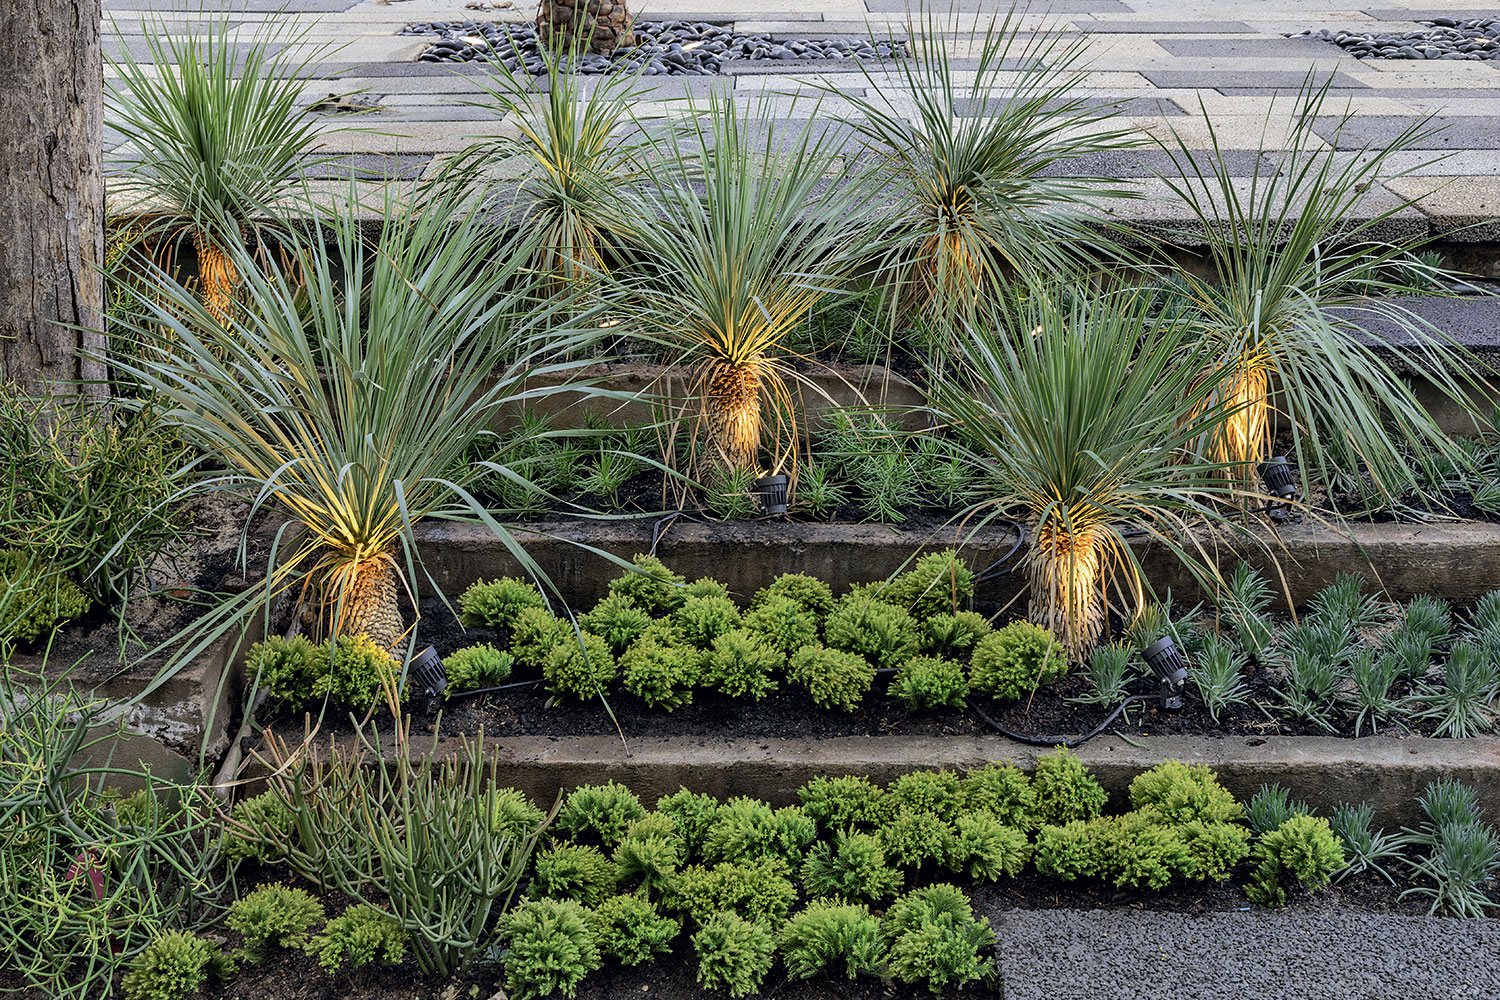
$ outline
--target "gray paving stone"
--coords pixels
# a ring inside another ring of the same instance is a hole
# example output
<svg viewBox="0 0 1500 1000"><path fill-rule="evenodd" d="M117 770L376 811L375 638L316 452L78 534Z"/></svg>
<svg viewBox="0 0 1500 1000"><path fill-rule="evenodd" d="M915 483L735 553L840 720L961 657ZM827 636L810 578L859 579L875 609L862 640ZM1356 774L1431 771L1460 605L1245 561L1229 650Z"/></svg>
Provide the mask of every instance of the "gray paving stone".
<svg viewBox="0 0 1500 1000"><path fill-rule="evenodd" d="M1042 176L1093 176L1129 179L1161 176L1178 177L1181 172L1168 151L1152 148L1134 150L1117 150L1093 154L1050 165L1041 171ZM1260 161L1260 152L1256 150L1223 149L1222 158L1232 177L1251 177ZM1213 155L1208 152L1195 152L1190 161L1179 151L1177 156L1190 171L1189 163L1196 163L1205 175L1209 175Z"/></svg>
<svg viewBox="0 0 1500 1000"><path fill-rule="evenodd" d="M155 64L156 55L144 35L127 35L125 36L106 37L103 41L103 52L106 57L123 61L127 51L131 60L142 65ZM230 47L235 54L236 64L242 64L246 54L255 44L250 42L231 42ZM264 46L263 50L266 55L275 55L288 47L283 42ZM170 48L165 54L170 55Z"/></svg>
<svg viewBox="0 0 1500 1000"><path fill-rule="evenodd" d="M356 178L362 180L400 179L409 180L418 178L432 157L424 155L351 154L319 160L307 167L304 174L309 178L315 180Z"/></svg>
<svg viewBox="0 0 1500 1000"><path fill-rule="evenodd" d="M1333 87L1329 89L1325 102L1325 107L1337 107L1341 100L1378 97L1402 100L1410 99L1453 100L1500 96L1500 90L1493 91L1480 88L1393 88L1365 86L1361 88L1349 88ZM1271 87L1217 87L1218 91L1226 96L1276 96L1285 93L1285 88Z"/></svg>
<svg viewBox="0 0 1500 1000"><path fill-rule="evenodd" d="M1247 71L1193 70L1169 70L1148 68L1138 71L1155 86L1166 89L1213 89L1223 92L1222 88L1278 88L1282 90L1298 90L1308 81L1309 73L1289 70ZM1352 90L1369 89L1367 85L1344 73L1324 70L1311 73L1314 85L1321 86L1331 78L1333 87Z"/></svg>
<svg viewBox="0 0 1500 1000"><path fill-rule="evenodd" d="M353 9L361 0L104 0L103 10L138 11L223 11L227 13L289 13L340 13Z"/></svg>
<svg viewBox="0 0 1500 1000"><path fill-rule="evenodd" d="M1380 116L1356 116L1341 125L1337 118L1320 119L1314 126L1314 131L1327 142L1336 142L1336 149L1355 149L1369 147L1383 148L1418 122L1414 117ZM1500 149L1500 120L1477 116L1439 117L1430 120L1431 127L1446 126L1440 131L1409 144L1405 148L1423 150L1457 150Z"/></svg>
<svg viewBox="0 0 1500 1000"><path fill-rule="evenodd" d="M1427 21L1437 17L1460 19L1471 19L1500 17L1500 8L1488 9L1446 8L1387 8L1385 9L1364 9L1364 13L1378 20L1387 21Z"/></svg>
<svg viewBox="0 0 1500 1000"><path fill-rule="evenodd" d="M1188 113L1168 99L1148 96L1118 98L1081 98L1077 103L1083 107L1103 111L1117 111L1120 115L1132 117L1182 117ZM959 117L988 117L996 115L1007 102L1004 98L990 98L981 102L973 99L960 99L955 101L956 113ZM1050 110L1065 102L1053 101L1043 105L1043 110Z"/></svg>
<svg viewBox="0 0 1500 1000"><path fill-rule="evenodd" d="M1244 23L1235 21L1199 21L1195 20L1173 21L1104 21L1076 20L1072 22L1080 31L1100 33L1143 34L1159 35L1166 34L1216 34L1255 33L1256 29Z"/></svg>
<svg viewBox="0 0 1500 1000"><path fill-rule="evenodd" d="M947 13L955 10L959 13L1007 13L1013 6L1009 0L960 0L956 3L951 0L865 0L866 8L873 13L902 13L909 10L915 13ZM1119 0L1051 0L1034 5L1033 13L1133 13L1132 8Z"/></svg>
<svg viewBox="0 0 1500 1000"><path fill-rule="evenodd" d="M1331 42L1313 38L1196 38L1172 37L1155 40L1158 46L1172 55L1195 57L1287 57L1306 56L1312 58L1344 57L1353 61L1353 57L1345 54L1343 49Z"/></svg>

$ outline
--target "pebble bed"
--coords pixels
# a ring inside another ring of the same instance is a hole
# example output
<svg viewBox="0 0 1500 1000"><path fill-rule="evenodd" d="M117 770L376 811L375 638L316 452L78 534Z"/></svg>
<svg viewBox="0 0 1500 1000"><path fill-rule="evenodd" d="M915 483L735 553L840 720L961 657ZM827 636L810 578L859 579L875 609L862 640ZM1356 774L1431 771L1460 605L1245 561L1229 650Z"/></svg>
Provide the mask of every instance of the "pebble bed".
<svg viewBox="0 0 1500 1000"><path fill-rule="evenodd" d="M901 41L786 39L774 39L769 35L736 33L726 26L707 23L636 21L634 27L637 44L608 56L587 54L580 58L577 73L594 74L640 70L643 75L714 75L725 72L727 63L738 60L827 61L892 58L905 54ZM470 20L461 22L410 23L401 33L411 35L436 35L440 38L417 58L424 62L467 62L477 60L498 60L511 70L542 74L545 70L535 27L530 24L500 24Z"/></svg>
<svg viewBox="0 0 1500 1000"><path fill-rule="evenodd" d="M1424 30L1395 33L1357 33L1324 29L1316 31L1305 31L1290 37L1310 37L1332 42L1347 50L1357 58L1473 60L1500 60L1500 19L1492 18L1459 19L1449 18L1435 18L1421 23L1432 26Z"/></svg>

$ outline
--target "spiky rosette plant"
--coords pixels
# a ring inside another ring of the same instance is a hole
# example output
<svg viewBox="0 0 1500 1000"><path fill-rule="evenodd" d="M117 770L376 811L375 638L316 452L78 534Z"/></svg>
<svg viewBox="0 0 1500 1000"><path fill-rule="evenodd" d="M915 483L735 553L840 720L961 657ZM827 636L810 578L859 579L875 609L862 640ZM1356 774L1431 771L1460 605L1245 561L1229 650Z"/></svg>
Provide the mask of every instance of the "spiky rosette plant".
<svg viewBox="0 0 1500 1000"><path fill-rule="evenodd" d="M367 240L353 211L335 211L318 232L294 239L302 288L274 262L250 269L250 250L239 244L229 249L244 278L243 301L226 325L168 274L155 273L157 289L142 295L145 318L131 331L140 342L139 360L121 365L157 395L186 439L228 466L215 485L255 490L255 506L274 502L305 528L294 550L276 566L272 582L287 587L297 580L323 600L327 630L340 634L366 634L389 650L407 633L398 606L404 582L418 578L412 527L427 518L480 520L496 531L534 574L538 569L465 488L484 469L521 482L520 474L495 462L469 463L466 457L506 401L550 392L523 384L528 375L556 373L570 366L549 360L582 346L589 334L556 325L557 304L537 300L525 262L534 248L447 201L436 200L401 209L388 200L379 233Z"/></svg>
<svg viewBox="0 0 1500 1000"><path fill-rule="evenodd" d="M986 484L986 499L972 511L974 525L1005 513L1024 521L1031 544L1025 562L1030 590L1030 618L1060 636L1073 659L1082 659L1100 638L1111 601L1128 618L1142 609L1150 589L1127 538L1133 532L1160 541L1206 583L1218 575L1212 560L1203 556L1204 532L1234 527L1223 511L1238 489L1208 453L1210 440L1233 413L1197 375L1220 348L1177 320L1152 311L1147 297L1130 290L1095 295L1039 286L967 326L962 355L931 371L935 392L931 414L962 438L965 456Z"/></svg>
<svg viewBox="0 0 1500 1000"><path fill-rule="evenodd" d="M694 396L702 402L698 425L711 462L734 471L755 468L763 446L769 446L773 472L791 459L795 443L789 380L797 378L787 338L825 298L845 294L842 285L857 269L864 242L858 237L870 215L867 189L856 180L827 181L840 172L838 137L811 122L794 135L758 124L785 116L766 107L744 111L716 96L703 108L692 107L694 127L685 140L655 143L647 168L655 183L622 192L628 226L623 250L630 262L618 291L635 302L634 317L643 332L680 351L682 360L695 366ZM796 115L817 120L816 106Z"/></svg>
<svg viewBox="0 0 1500 1000"><path fill-rule="evenodd" d="M183 31L159 21L146 25L144 39L150 58L143 62L126 46L118 57L106 55L115 76L107 80L106 113L112 125L127 136L135 159L110 182L110 190L121 199L113 211L145 218L141 239L171 247L188 238L196 251L198 289L208 310L220 323L227 320L250 260L238 260L230 248L242 242L264 252L260 236L282 230L271 220L298 191L303 172L321 162L313 155L330 129L306 112L303 80L310 75L309 64L328 53L306 49L308 29L274 17L261 23L247 42L233 21L221 19L208 32Z"/></svg>

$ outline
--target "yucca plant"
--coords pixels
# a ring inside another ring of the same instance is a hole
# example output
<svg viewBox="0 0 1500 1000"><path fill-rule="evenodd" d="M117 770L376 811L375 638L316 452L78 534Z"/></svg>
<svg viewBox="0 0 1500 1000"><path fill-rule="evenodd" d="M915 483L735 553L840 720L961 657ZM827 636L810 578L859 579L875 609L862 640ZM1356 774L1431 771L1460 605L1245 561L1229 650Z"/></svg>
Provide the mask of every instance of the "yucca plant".
<svg viewBox="0 0 1500 1000"><path fill-rule="evenodd" d="M824 85L853 107L845 123L864 139L887 175L888 273L898 293L890 299L909 318L918 313L941 323L954 311L971 310L1010 277L1031 279L1071 269L1091 257L1110 255L1098 225L1100 201L1132 195L1114 180L1047 175L1055 164L1141 143L1137 130L1105 127L1120 110L1089 99L1080 88L1086 41L1023 30L1014 10L974 32L975 61L956 72L949 50L955 26L929 14L923 30L910 27L905 56L872 69L860 64L867 82L864 96ZM973 85L959 79L973 73Z"/></svg>
<svg viewBox="0 0 1500 1000"><path fill-rule="evenodd" d="M1273 394L1287 415L1305 491L1310 475L1363 467L1375 495L1389 502L1419 482L1410 454L1460 457L1402 377L1362 339L1363 325L1373 318L1397 332L1406 360L1420 368L1455 404L1469 409L1467 390L1478 387L1466 352L1391 296L1423 292L1405 280L1410 271L1392 265L1408 258L1427 236L1389 242L1376 236L1379 228L1412 203L1406 200L1374 213L1360 207L1375 179L1401 175L1389 167L1390 156L1417 144L1435 130L1418 120L1389 142L1354 153L1336 150L1337 135L1326 142L1313 129L1327 120L1325 87L1303 86L1283 149L1265 151L1246 181L1230 166L1209 118L1213 156L1192 153L1181 134L1163 142L1178 175L1164 180L1197 222L1210 266L1207 277L1182 272L1178 283L1202 332L1224 343L1224 354L1204 373L1238 412L1216 439L1216 457L1250 477L1269 454L1274 423Z"/></svg>
<svg viewBox="0 0 1500 1000"><path fill-rule="evenodd" d="M354 213L337 212L306 237L288 235L300 259L301 287L273 260L263 270L243 269L243 301L226 326L186 289L159 272L148 319L132 332L141 342L140 360L122 367L152 391L185 439L228 466L214 485L255 490L255 506L272 502L305 528L294 550L279 561L272 578L283 586L303 576L323 603L329 632L366 635L389 650L407 632L397 606L403 579L414 585L419 557L412 543L412 526L427 518L480 520L497 532L530 571L536 566L465 489L484 470L515 480L520 475L497 461L462 463L507 401L534 400L556 390L525 386L525 376L559 372L569 366L549 360L584 343L590 334L553 326L558 306L533 297L524 263L535 249L445 199L411 205L409 215L389 201L379 234L367 240ZM233 262L249 268L251 252L240 243L228 247Z"/></svg>
<svg viewBox="0 0 1500 1000"><path fill-rule="evenodd" d="M1029 535L1030 617L1060 635L1074 658L1085 656L1102 634L1110 589L1128 620L1146 605L1148 587L1126 533L1137 533L1160 542L1206 584L1217 579L1217 569L1189 533L1192 527L1217 524L1237 531L1223 513L1236 489L1205 456L1208 438L1231 415L1194 374L1217 348L1179 322L1153 313L1147 297L1129 289L1097 295L1036 288L966 330L963 354L945 365L931 363L932 418L962 439L987 499L973 508L974 525L1002 513L1024 519Z"/></svg>
<svg viewBox="0 0 1500 1000"><path fill-rule="evenodd" d="M263 21L247 43L232 20L219 19L216 27L201 33L170 29L163 23L147 24L144 37L150 59L143 63L126 46L118 57L106 56L115 77L107 79L106 114L112 125L129 137L136 159L111 180L111 191L123 197L117 211L144 217L140 238L172 247L189 238L196 250L199 292L213 318L226 322L249 260L237 259L231 248L243 243L263 254L262 236L285 231L273 221L297 192L304 171L322 161L313 156L329 130L304 110L304 83L311 63L327 56L327 51L307 51L308 27L273 18Z"/></svg>
<svg viewBox="0 0 1500 1000"><path fill-rule="evenodd" d="M837 144L830 132L811 123L793 136L754 123L775 120L769 108L742 112L731 101L714 97L704 107L688 102L695 126L685 141L656 141L648 160L652 182L623 191L622 215L630 220L622 248L629 265L618 272L616 292L631 302L632 317L643 333L681 352L682 362L694 364L693 396L702 402L696 427L711 463L729 470L756 468L763 444L769 446L771 471L780 471L796 454L790 381L796 377L789 340L815 307L830 297L847 294L845 284L860 263L863 229L872 211L864 186L848 179L824 190L828 178L838 172ZM797 115L817 119L816 107Z"/></svg>

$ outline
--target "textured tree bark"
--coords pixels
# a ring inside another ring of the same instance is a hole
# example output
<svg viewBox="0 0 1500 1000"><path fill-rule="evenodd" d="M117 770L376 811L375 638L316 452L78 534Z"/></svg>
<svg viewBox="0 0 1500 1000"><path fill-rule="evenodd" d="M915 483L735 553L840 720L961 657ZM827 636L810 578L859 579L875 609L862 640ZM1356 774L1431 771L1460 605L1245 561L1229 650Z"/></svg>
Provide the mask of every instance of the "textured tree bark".
<svg viewBox="0 0 1500 1000"><path fill-rule="evenodd" d="M102 107L101 0L0 0L0 22L5 28L0 53L0 382L15 381L26 392L82 390L104 394L104 364L81 354L83 348L102 352L103 309L104 191L101 173ZM91 379L96 383L85 387L63 385Z"/></svg>

